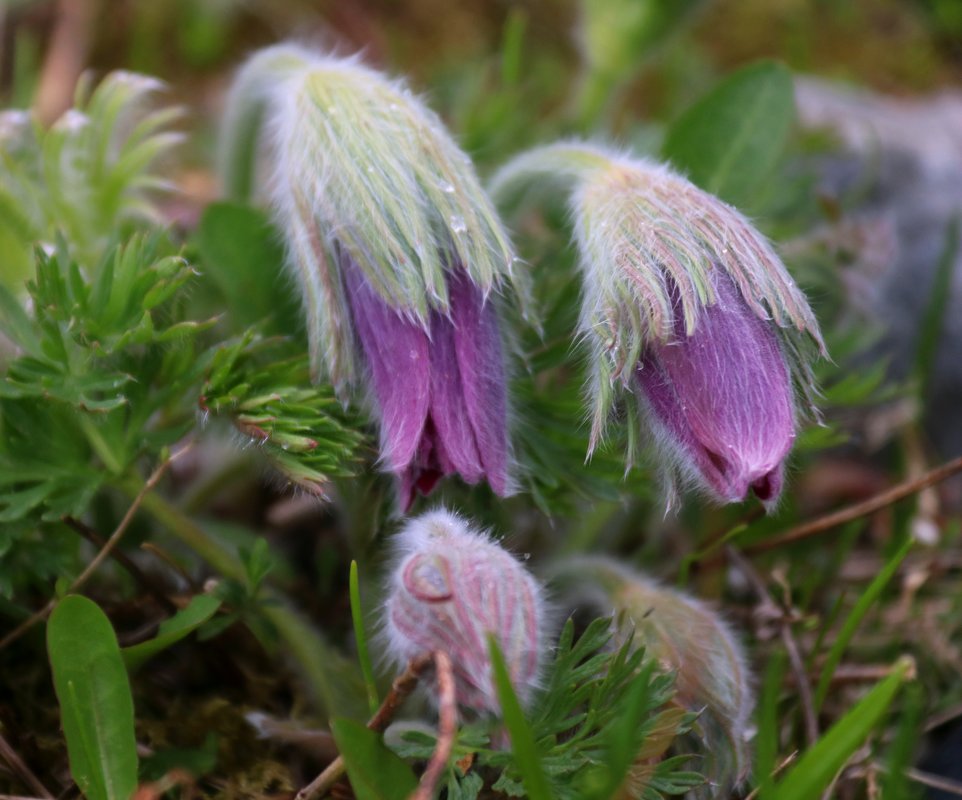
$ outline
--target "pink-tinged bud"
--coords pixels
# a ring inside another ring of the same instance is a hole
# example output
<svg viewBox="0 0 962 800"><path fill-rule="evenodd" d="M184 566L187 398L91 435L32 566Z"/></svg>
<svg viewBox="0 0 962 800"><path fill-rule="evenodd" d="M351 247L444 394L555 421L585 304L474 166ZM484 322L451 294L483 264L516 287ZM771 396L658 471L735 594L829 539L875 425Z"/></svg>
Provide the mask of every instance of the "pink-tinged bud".
<svg viewBox="0 0 962 800"><path fill-rule="evenodd" d="M401 662L441 649L452 659L458 704L482 714L499 714L500 707L492 678L487 640L490 633L497 638L519 699L527 703L538 683L543 646L544 605L540 585L514 557L486 536L472 529L465 520L442 509L412 519L398 535L398 554L385 607L385 630L391 655Z"/></svg>
<svg viewBox="0 0 962 800"><path fill-rule="evenodd" d="M588 557L566 562L556 573L557 579L577 598L593 606L601 613L627 615L634 630L634 642L675 674L676 701L699 716L693 728L707 756L707 775L716 789L713 797L727 796L725 789L744 779L750 767L748 744L754 699L747 659L742 646L729 626L717 612L691 595L662 585L605 557Z"/></svg>
<svg viewBox="0 0 962 800"><path fill-rule="evenodd" d="M663 165L577 142L543 147L515 159L494 179L494 193L507 201L538 180L548 177L572 183L571 201L584 288L580 329L592 349L590 390L593 402L591 449L601 440L614 403L637 395L668 483L670 504L676 478L682 478L721 502L740 502L752 489L770 509L777 501L783 483L783 464L796 434L796 394L812 414L813 381L810 367L812 344L824 354L824 346L811 308L769 243L741 213Z"/></svg>
<svg viewBox="0 0 962 800"><path fill-rule="evenodd" d="M688 336L684 330L684 318L676 304L675 338L667 343L655 342L645 347L635 372L641 400L656 438L681 471L721 503L742 501L750 490L765 504L776 502L782 488L783 463L796 437L790 374L773 328L753 313L726 274L716 270L713 281L715 303L702 309L696 329Z"/></svg>

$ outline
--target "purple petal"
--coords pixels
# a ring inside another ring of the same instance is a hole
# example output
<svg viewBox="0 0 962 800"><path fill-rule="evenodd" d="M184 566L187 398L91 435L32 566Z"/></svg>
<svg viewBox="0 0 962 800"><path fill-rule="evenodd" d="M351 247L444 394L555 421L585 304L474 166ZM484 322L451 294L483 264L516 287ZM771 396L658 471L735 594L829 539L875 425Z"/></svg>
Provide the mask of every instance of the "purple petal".
<svg viewBox="0 0 962 800"><path fill-rule="evenodd" d="M428 415L431 381L431 365L428 336L417 324L406 319L387 305L365 279L357 266L346 259L342 263L342 272L355 329L369 369L380 418L381 458L392 471L400 473L414 460L418 452Z"/></svg>
<svg viewBox="0 0 962 800"><path fill-rule="evenodd" d="M717 303L703 310L694 333L686 338L681 315L676 308L676 342L648 349L635 372L651 411L675 449L719 499L727 503L742 500L752 488L763 502L775 501L782 486L782 464L794 441L793 399L788 370L771 324L759 318L751 311L728 276L717 269L715 280Z"/></svg>
<svg viewBox="0 0 962 800"><path fill-rule="evenodd" d="M451 317L454 323L454 344L462 382L463 407L474 433L474 438L486 478L494 491L501 497L509 493L509 456L507 432L507 393L504 364L497 315L493 303L486 302L480 290L472 283L462 269L450 274L448 287L451 306Z"/></svg>
<svg viewBox="0 0 962 800"><path fill-rule="evenodd" d="M467 483L476 483L485 476L475 439L475 433L465 407L466 399L463 390L465 376L461 372L455 346L455 327L451 320L436 311L431 316L431 393L430 416L437 434L434 443L438 463L443 474L458 472ZM452 304L452 317L455 310Z"/></svg>

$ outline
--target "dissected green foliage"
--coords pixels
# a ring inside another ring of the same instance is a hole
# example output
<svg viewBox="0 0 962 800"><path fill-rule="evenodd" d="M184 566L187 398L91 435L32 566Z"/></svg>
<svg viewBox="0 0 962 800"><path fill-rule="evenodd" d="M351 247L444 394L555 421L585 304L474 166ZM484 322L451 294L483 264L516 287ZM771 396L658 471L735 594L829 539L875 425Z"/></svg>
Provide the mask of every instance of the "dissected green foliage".
<svg viewBox="0 0 962 800"><path fill-rule="evenodd" d="M630 636L616 649L608 648L612 638L611 619L597 619L576 640L574 621L567 620L555 648L555 657L544 675L542 688L524 720L506 718L507 733L515 735L515 725L527 728L534 746L522 757L517 750L490 749L492 740L503 741L506 732L490 721L462 725L455 747L454 760L474 764L471 772L452 765L447 782L453 797L475 798L482 785L477 779L491 771L494 788L510 796L530 796L531 760L538 762L547 784L541 795L556 798L609 797L615 789L624 788L630 796L651 800L683 793L704 783L704 778L692 769L693 761L685 755L658 761L669 750L676 738L688 730L694 718L672 702L672 675L658 671L654 662L646 659L643 649L634 649ZM395 748L404 757L428 758L436 744L433 737L419 730L406 732Z"/></svg>

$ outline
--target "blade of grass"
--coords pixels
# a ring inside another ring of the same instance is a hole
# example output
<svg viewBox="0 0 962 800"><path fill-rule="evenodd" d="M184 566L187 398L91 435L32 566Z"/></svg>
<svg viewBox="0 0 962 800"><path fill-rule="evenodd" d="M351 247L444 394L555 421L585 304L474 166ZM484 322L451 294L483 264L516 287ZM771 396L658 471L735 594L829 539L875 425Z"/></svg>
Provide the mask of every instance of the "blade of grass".
<svg viewBox="0 0 962 800"><path fill-rule="evenodd" d="M553 796L543 769L536 742L512 685L507 667L495 637L489 634L488 642L492 665L493 676L502 712L503 720L510 736L512 752L529 800L552 800Z"/></svg>
<svg viewBox="0 0 962 800"><path fill-rule="evenodd" d="M915 668L911 659L903 657L894 664L890 675L878 683L862 699L804 754L790 771L776 786L770 800L812 800L818 798L865 740L887 711L903 682L909 678Z"/></svg>
<svg viewBox="0 0 962 800"><path fill-rule="evenodd" d="M816 711L820 710L828 691L833 676L847 647L866 614L874 604L913 546L914 541L910 536L890 559L859 598L834 641L824 666L815 692L814 703Z"/></svg>
<svg viewBox="0 0 962 800"><path fill-rule="evenodd" d="M786 654L777 650L767 666L761 693L757 716L758 733L755 760L755 773L758 777L759 797L763 800L769 800L774 784L774 774L779 746L778 703L787 663Z"/></svg>
<svg viewBox="0 0 962 800"><path fill-rule="evenodd" d="M378 693L374 678L373 670L368 647L360 596L357 561L351 560L349 588L351 611L359 662L368 698L369 710L372 715L376 712L380 705Z"/></svg>

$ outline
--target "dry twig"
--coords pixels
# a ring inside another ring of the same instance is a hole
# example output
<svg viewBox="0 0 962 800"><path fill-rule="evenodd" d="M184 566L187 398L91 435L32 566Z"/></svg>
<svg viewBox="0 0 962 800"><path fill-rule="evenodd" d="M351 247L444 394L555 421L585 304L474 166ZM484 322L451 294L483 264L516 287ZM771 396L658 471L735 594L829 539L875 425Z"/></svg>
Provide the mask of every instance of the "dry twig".
<svg viewBox="0 0 962 800"><path fill-rule="evenodd" d="M53 796L40 781L11 745L7 741L0 733L0 756L20 778L38 797L44 800L53 800ZM0 794L0 798L5 797Z"/></svg>
<svg viewBox="0 0 962 800"><path fill-rule="evenodd" d="M80 588L110 555L128 528L144 498L157 484L171 464L191 449L194 442L188 442L160 464L148 478L137 494L118 525L102 548L70 586L67 591L72 592ZM19 638L51 613L57 602L54 597L43 608L36 612L7 635L0 642L0 650Z"/></svg>
<svg viewBox="0 0 962 800"><path fill-rule="evenodd" d="M411 660L403 673L394 680L390 691L377 711L366 725L371 731L383 732L393 719L401 705L414 690L419 680L425 671L436 659L436 655L426 654ZM298 791L294 800L313 800L326 794L345 772L346 767L342 756L338 756L332 763L309 784Z"/></svg>
<svg viewBox="0 0 962 800"><path fill-rule="evenodd" d="M439 728L436 748L427 767L421 777L417 790L410 796L409 800L432 800L438 783L446 767L452 752L457 728L457 714L454 676L450 659L445 652L437 651L434 656L438 684Z"/></svg>
<svg viewBox="0 0 962 800"><path fill-rule="evenodd" d="M791 618L790 609L783 604L776 601L769 591L764 581L749 560L734 548L729 546L725 549L729 559L751 583L758 597L762 602L779 610L780 632L789 660L799 694L807 740L810 746L818 740L818 723L810 684L803 660L791 629Z"/></svg>
<svg viewBox="0 0 962 800"><path fill-rule="evenodd" d="M110 555L142 586L169 613L176 613L178 608L161 587L122 551L115 549ZM99 549L104 546L105 540L99 533L82 521L71 516L64 516L61 521Z"/></svg>
<svg viewBox="0 0 962 800"><path fill-rule="evenodd" d="M747 554L753 554L778 548L824 532L877 511L925 489L935 485L962 471L962 456L943 464L916 478L906 481L863 501L794 527L780 535L745 546L743 551Z"/></svg>

